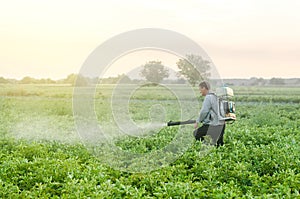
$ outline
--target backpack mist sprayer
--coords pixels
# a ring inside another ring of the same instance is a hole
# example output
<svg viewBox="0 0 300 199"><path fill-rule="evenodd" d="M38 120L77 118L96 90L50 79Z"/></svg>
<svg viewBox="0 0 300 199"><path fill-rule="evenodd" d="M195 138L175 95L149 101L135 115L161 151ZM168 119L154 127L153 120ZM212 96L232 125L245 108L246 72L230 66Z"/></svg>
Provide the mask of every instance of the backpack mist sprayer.
<svg viewBox="0 0 300 199"><path fill-rule="evenodd" d="M233 123L236 119L235 108L235 104L233 101L229 100L234 96L233 91L231 88L227 87L221 87L216 90L216 93L211 93L209 94L214 95L217 97L218 103L218 109L217 114L212 108L212 111L214 111L218 117L220 121L229 122ZM192 124L196 123L196 120L187 120L185 121L169 121L167 124L167 126L183 125L188 124Z"/></svg>

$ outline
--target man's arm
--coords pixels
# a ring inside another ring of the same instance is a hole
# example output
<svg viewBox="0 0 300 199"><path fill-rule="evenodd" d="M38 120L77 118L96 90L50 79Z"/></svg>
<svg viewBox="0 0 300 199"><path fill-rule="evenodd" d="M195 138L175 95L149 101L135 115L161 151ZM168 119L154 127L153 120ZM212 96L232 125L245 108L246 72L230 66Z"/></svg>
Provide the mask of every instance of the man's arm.
<svg viewBox="0 0 300 199"><path fill-rule="evenodd" d="M200 111L200 113L198 119L195 121L198 123L202 122L208 115L210 111L211 107L211 104L209 96L206 96L203 102L202 107Z"/></svg>

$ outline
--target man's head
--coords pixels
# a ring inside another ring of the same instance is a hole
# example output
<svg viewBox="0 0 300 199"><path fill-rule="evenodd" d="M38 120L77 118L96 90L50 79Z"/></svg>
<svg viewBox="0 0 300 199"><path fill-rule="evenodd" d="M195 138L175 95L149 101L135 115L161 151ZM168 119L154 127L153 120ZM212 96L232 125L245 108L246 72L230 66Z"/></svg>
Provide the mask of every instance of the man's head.
<svg viewBox="0 0 300 199"><path fill-rule="evenodd" d="M199 86L200 94L201 92L202 96L206 96L209 92L210 88L210 84L206 81L204 81L200 83Z"/></svg>

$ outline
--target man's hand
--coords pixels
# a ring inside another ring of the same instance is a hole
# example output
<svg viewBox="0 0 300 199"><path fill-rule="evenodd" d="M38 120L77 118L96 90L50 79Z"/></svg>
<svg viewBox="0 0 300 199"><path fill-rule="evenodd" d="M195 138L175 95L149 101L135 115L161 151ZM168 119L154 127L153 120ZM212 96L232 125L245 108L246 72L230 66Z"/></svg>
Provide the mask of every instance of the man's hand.
<svg viewBox="0 0 300 199"><path fill-rule="evenodd" d="M195 130L197 127L198 129L198 125L197 121L194 125Z"/></svg>

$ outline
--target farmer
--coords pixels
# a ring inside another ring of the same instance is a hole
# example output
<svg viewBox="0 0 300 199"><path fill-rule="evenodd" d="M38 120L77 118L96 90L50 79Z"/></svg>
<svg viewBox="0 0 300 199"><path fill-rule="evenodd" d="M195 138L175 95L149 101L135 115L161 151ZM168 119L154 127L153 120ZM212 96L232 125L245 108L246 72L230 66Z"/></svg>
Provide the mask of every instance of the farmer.
<svg viewBox="0 0 300 199"><path fill-rule="evenodd" d="M217 140L217 146L221 146L224 144L223 139L223 137L225 129L225 123L224 121L220 121L217 114L219 111L219 107L217 96L213 93L210 92L210 84L206 81L204 81L199 84L199 88L201 95L205 97L203 103L199 116L194 125L195 129L194 134L196 140L200 140L203 141L204 139L203 137L207 135L211 136L214 145ZM202 126L198 128L198 123L202 122Z"/></svg>

